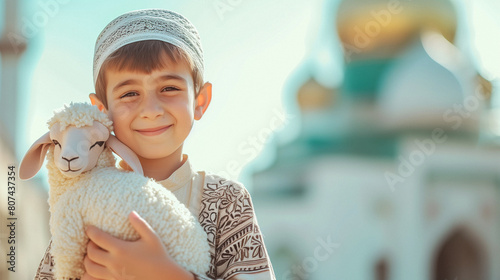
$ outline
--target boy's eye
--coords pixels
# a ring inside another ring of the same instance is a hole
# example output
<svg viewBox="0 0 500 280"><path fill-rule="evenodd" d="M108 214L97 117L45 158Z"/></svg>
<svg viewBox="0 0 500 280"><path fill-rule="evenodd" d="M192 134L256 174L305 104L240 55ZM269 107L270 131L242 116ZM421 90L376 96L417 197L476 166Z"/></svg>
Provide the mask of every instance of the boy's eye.
<svg viewBox="0 0 500 280"><path fill-rule="evenodd" d="M163 92L168 91L175 91L180 90L176 87L170 86L166 86L168 87L164 87L161 91Z"/></svg>
<svg viewBox="0 0 500 280"><path fill-rule="evenodd" d="M120 96L120 98L129 97L137 96L139 94L136 92L128 92Z"/></svg>

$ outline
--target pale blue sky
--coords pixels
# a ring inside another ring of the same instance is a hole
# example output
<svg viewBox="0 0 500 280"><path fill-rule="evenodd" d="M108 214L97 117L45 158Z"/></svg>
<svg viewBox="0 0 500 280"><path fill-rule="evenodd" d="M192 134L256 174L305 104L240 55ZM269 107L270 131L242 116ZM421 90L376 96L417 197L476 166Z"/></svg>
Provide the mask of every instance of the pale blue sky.
<svg viewBox="0 0 500 280"><path fill-rule="evenodd" d="M25 104L27 128L26 140L20 148L21 156L33 141L46 131L45 121L52 115L52 111L71 101L88 101L88 94L93 91L92 72L92 58L95 39L105 25L120 14L133 10L153 7L171 9L188 17L199 30L205 54L205 78L214 84L214 96L211 105L203 119L197 123L185 146L185 152L189 154L195 168L223 174L237 180L241 168L259 152L267 138L267 132L281 126L285 117L282 99L284 86L291 73L301 64L312 49L317 47L318 35L328 31L328 27L320 27L321 15L329 13L321 9L324 4L322 0L301 0L297 1L281 0L194 0L186 1L150 0L146 1L60 0L39 1L26 1L22 24L30 27L33 34L30 48L25 59L31 60L26 69L28 83L21 87L22 94L29 94L29 103ZM473 50L478 57L477 63L489 78L497 77L500 72L500 34L499 25L500 3L495 0L462 1L461 9L468 18L470 28L467 41L473 42ZM334 81L339 79L338 64L323 72L323 76ZM215 3L225 3L229 9L218 14ZM288 116L290 122L297 122L300 117L292 114ZM36 22L41 13L46 13L45 22ZM51 7L44 7L41 3L53 3Z"/></svg>

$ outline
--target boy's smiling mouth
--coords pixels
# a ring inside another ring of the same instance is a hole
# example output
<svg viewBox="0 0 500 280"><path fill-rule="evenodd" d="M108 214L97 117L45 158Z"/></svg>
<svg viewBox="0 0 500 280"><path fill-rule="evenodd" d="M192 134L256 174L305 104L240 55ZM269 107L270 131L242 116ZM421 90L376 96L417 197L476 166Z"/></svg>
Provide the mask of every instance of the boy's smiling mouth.
<svg viewBox="0 0 500 280"><path fill-rule="evenodd" d="M153 136L158 135L164 132L173 125L165 125L167 126L162 126L151 128L141 129L137 129L136 131L141 134L147 136Z"/></svg>

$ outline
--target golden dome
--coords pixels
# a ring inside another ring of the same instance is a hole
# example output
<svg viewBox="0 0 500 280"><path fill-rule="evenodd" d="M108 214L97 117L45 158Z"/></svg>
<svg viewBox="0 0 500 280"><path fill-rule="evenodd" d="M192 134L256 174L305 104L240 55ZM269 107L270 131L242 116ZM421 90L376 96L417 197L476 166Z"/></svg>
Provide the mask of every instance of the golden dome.
<svg viewBox="0 0 500 280"><path fill-rule="evenodd" d="M299 89L297 95L297 100L301 111L312 111L329 108L332 105L334 97L334 90L327 88L320 84L314 79L310 77Z"/></svg>
<svg viewBox="0 0 500 280"><path fill-rule="evenodd" d="M422 31L431 30L439 32L449 41L453 43L457 26L457 17L453 4L448 0L423 0L417 1L383 0L344 0L339 5L337 16L337 29L340 40L346 52L360 56L367 55L371 56L375 55L379 57L392 56L397 51L401 49L409 42L418 36Z"/></svg>

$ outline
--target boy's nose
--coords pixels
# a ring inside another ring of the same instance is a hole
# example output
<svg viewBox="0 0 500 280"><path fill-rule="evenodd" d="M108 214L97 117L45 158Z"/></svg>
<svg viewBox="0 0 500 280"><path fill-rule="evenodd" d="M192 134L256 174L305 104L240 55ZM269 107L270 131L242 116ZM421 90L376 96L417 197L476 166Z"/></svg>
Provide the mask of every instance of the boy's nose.
<svg viewBox="0 0 500 280"><path fill-rule="evenodd" d="M148 94L148 95L143 101L143 105L140 113L140 117L145 118L154 119L159 116L163 115L164 111L159 100L158 100L154 94Z"/></svg>

